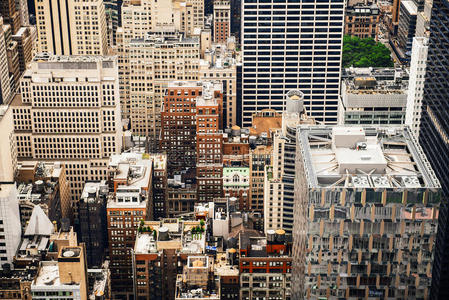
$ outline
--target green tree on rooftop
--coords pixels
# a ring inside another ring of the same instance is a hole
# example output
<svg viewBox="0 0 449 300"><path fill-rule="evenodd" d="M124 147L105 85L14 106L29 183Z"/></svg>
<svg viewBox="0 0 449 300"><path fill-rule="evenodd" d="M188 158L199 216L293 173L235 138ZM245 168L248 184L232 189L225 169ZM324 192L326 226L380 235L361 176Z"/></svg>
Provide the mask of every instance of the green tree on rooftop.
<svg viewBox="0 0 449 300"><path fill-rule="evenodd" d="M384 44L377 42L372 37L361 39L357 37L353 37L345 34L343 42L343 50L342 61L343 67L393 67L394 65L390 51Z"/></svg>

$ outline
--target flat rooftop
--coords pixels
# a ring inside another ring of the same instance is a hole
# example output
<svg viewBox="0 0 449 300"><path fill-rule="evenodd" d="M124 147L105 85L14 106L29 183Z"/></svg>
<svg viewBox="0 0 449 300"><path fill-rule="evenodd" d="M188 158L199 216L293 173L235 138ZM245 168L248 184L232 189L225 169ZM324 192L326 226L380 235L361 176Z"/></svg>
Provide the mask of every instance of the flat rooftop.
<svg viewBox="0 0 449 300"><path fill-rule="evenodd" d="M165 249L174 249L183 253L200 254L205 252L205 247L206 243L205 239L206 233L206 224L203 233L198 233L192 234L192 228L200 226L200 221L182 221L175 219L168 218L160 221L146 221L143 226L145 229L136 236L136 240L134 250L136 254L156 254ZM154 230L156 233L156 240L155 237Z"/></svg>
<svg viewBox="0 0 449 300"><path fill-rule="evenodd" d="M347 126L341 127L316 126L312 127L297 127L297 139L304 161L305 174L310 188L330 187L371 188L440 188L440 184L417 141L408 128L391 128L355 127Z"/></svg>

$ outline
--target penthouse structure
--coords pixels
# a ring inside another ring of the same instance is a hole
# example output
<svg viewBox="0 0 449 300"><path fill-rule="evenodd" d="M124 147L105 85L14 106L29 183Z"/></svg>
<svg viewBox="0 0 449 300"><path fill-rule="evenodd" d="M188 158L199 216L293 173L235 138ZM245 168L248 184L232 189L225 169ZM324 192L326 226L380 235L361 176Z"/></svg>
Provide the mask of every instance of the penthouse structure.
<svg viewBox="0 0 449 300"><path fill-rule="evenodd" d="M107 209L107 217L108 239L110 262L112 292L115 297L127 298L134 293L133 288L132 252L139 224L142 220L151 219L153 211L151 207L152 191L152 178L153 168L152 160L141 154L131 153L122 153L124 154L111 156L109 166L109 184L113 192L108 196Z"/></svg>
<svg viewBox="0 0 449 300"><path fill-rule="evenodd" d="M122 135L118 89L118 75L116 58L103 56L58 56L42 54L35 57L23 77L21 83L21 94L16 95L12 104L17 154L19 161L34 160L46 162L60 162L64 164L67 179L70 183L71 204L76 220L77 216L79 197L86 181L106 179L107 163L110 156L121 151Z"/></svg>
<svg viewBox="0 0 449 300"><path fill-rule="evenodd" d="M182 273L177 275L175 297L176 300L187 299L192 298L190 299L217 300L221 299L218 281L214 275L214 261L213 257L205 256L189 256L185 265L184 265Z"/></svg>
<svg viewBox="0 0 449 300"><path fill-rule="evenodd" d="M296 174L293 243L293 298L338 297L370 297L391 298L414 297L425 298L429 296L441 191L440 184L420 147L408 128L318 127L297 128Z"/></svg>
<svg viewBox="0 0 449 300"><path fill-rule="evenodd" d="M408 88L408 75L404 70L373 68L348 68L344 74L348 76L342 82L342 105L340 105L339 113L340 117L339 124L357 124L361 125L368 124L391 125L400 125L405 123L406 116Z"/></svg>
<svg viewBox="0 0 449 300"><path fill-rule="evenodd" d="M189 257L204 255L206 243L206 223L199 221L181 221L178 219L164 219L161 221L150 221L142 222L139 228L139 232L136 237L133 254L134 255L136 280L135 284L136 288L136 296L148 299L175 299L177 275L182 273L184 264L188 262Z"/></svg>

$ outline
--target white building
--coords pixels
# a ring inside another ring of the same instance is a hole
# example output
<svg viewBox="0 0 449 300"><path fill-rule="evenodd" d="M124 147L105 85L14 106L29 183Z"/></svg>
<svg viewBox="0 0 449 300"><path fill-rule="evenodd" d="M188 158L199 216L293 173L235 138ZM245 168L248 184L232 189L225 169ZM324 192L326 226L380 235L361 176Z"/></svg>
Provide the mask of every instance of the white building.
<svg viewBox="0 0 449 300"><path fill-rule="evenodd" d="M2 142L0 145L0 182L13 182L17 159L17 154L15 150L14 137L14 131L12 109L8 106L4 105L0 105L0 134Z"/></svg>
<svg viewBox="0 0 449 300"><path fill-rule="evenodd" d="M314 120L308 117L303 105L303 95L301 91L295 90L287 92L286 99L286 111L282 113L282 128L272 132L273 139L272 154L272 166L266 166L264 177L264 231L271 230L284 229L287 234L291 234L293 229L293 205L294 203L293 194L295 175L296 138L295 134L297 125L314 125Z"/></svg>
<svg viewBox="0 0 449 300"><path fill-rule="evenodd" d="M421 116L423 93L427 62L428 46L428 38L424 37L415 37L413 40L412 53L410 69L410 74L407 101L406 118L405 123L411 127L412 131L417 138L419 135Z"/></svg>
<svg viewBox="0 0 449 300"><path fill-rule="evenodd" d="M36 2L36 25L38 33L38 52L47 52L58 55L103 55L107 54L107 30L104 4L102 0L40 0Z"/></svg>
<svg viewBox="0 0 449 300"><path fill-rule="evenodd" d="M5 103L6 105L10 101L12 96L11 85L11 79L9 75L8 65L7 52L7 47L5 39L5 34L3 30L3 19L0 15L0 104Z"/></svg>
<svg viewBox="0 0 449 300"><path fill-rule="evenodd" d="M0 184L0 227L1 231L0 238L0 270L4 264L7 263L12 264L14 256L21 241L21 228L19 208L19 203L17 195L17 189L14 183L8 184Z"/></svg>
<svg viewBox="0 0 449 300"><path fill-rule="evenodd" d="M43 54L35 57L21 80L21 94L16 95L12 104L15 134L18 160L23 159L31 159L43 161L60 161L64 163L72 195L72 205L76 214L76 205L86 180L106 180L106 175L108 159L111 155L120 153L122 146L122 134L119 99L117 62L116 57L96 56L56 56Z"/></svg>
<svg viewBox="0 0 449 300"><path fill-rule="evenodd" d="M344 12L344 0L339 0L326 2L294 3L287 1L268 2L257 0L243 0L242 5L242 48L243 52L242 121L244 127L251 126L252 114L263 109L274 109L283 112L285 103L284 96L287 91L294 89L300 89L304 94L304 103L308 113L318 121L336 125L339 96Z"/></svg>

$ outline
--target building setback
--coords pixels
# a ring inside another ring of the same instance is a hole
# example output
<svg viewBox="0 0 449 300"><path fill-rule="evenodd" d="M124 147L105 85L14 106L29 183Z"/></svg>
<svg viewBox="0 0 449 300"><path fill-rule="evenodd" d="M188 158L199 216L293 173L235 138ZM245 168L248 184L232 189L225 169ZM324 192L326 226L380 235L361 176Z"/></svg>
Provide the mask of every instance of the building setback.
<svg viewBox="0 0 449 300"><path fill-rule="evenodd" d="M441 195L440 185L427 160L409 128L335 127L318 126L314 127L297 127L296 171L294 213L292 295L293 299L322 297L331 298L365 298L369 297L384 298L428 298L431 286L433 261Z"/></svg>
<svg viewBox="0 0 449 300"><path fill-rule="evenodd" d="M284 96L288 90L299 89L304 93L304 104L309 115L313 117L318 121L330 124L336 124L340 85L340 76L344 13L344 0L339 0L328 2L318 2L303 4L299 1L279 1L267 3L261 0L242 0L242 49L243 53L242 122L243 127L250 127L253 113L265 109L274 109L282 112L286 106Z"/></svg>

